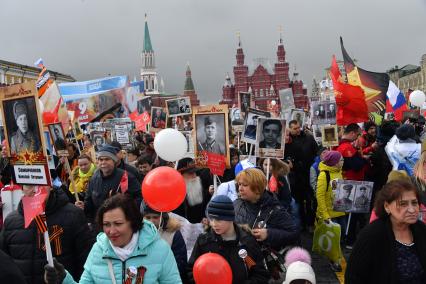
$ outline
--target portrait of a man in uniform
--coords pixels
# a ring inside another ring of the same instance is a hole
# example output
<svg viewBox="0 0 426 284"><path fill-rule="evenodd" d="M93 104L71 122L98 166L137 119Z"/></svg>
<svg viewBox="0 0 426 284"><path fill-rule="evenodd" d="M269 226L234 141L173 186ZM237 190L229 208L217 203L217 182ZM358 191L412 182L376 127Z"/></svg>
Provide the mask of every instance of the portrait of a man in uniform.
<svg viewBox="0 0 426 284"><path fill-rule="evenodd" d="M197 151L205 151L214 153L222 155L226 155L225 144L226 138L224 128L224 118L223 114L213 114L209 115L197 115L196 118L197 127L196 131L197 143Z"/></svg>
<svg viewBox="0 0 426 284"><path fill-rule="evenodd" d="M36 114L35 102L34 98L27 98L25 99L13 100L5 102L5 107L12 107L13 113L13 119L6 119L6 123L9 133L13 133L10 137L10 144L11 154L18 154L26 151L31 152L38 152L41 148L40 138L38 130L37 120L35 116Z"/></svg>

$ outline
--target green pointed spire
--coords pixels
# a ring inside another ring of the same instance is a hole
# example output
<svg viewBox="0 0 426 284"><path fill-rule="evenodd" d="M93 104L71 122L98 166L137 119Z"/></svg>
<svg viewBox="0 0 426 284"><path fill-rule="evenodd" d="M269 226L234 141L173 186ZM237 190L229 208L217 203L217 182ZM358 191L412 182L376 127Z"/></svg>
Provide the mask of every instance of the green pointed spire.
<svg viewBox="0 0 426 284"><path fill-rule="evenodd" d="M189 63L187 63L186 78L184 89L184 91L193 91L195 90L194 85L192 80L191 71L189 65Z"/></svg>
<svg viewBox="0 0 426 284"><path fill-rule="evenodd" d="M147 20L147 16L145 13L145 22L144 39L144 46L143 51L148 52L153 52L153 50L150 37L148 26Z"/></svg>

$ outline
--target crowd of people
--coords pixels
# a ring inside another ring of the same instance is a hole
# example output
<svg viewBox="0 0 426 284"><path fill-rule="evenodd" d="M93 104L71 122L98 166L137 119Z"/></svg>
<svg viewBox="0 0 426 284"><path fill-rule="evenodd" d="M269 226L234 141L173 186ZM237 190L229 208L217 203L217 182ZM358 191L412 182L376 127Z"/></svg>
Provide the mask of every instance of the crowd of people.
<svg viewBox="0 0 426 284"><path fill-rule="evenodd" d="M56 167L50 171L54 181L46 199L45 212L55 266L47 265L45 241L34 222L26 229L22 201L17 209L5 218L0 239L0 281L7 283L195 283L193 269L197 259L207 252L219 254L227 261L232 271L232 283L317 283L308 252L300 247L302 233L312 238L317 224L334 222L341 226L341 246L350 254L345 275L345 283L426 283L426 230L422 213L426 199L426 142L422 143L426 131L420 121L385 121L379 126L370 121L362 124L349 124L339 132L339 146L325 149L316 142L309 128L300 124L297 120L291 120L285 132L285 151L283 159L257 159L256 164L240 157L251 154L235 133L230 133L230 167L220 179L219 187L214 189L214 177L208 168L197 168L194 159L189 157L179 160L176 164L162 160L154 149L154 137L144 133L135 133L136 146L132 151L125 151L117 141L97 146L95 158L86 150L92 146L90 135L84 136L85 148L80 150L76 144L68 142L69 157L52 157ZM173 167L182 175L186 186L186 198L174 212L158 212L144 202L141 190L143 180L150 171L161 166ZM336 180L369 181L374 183L371 200L363 195L354 200L349 194L340 201L344 204L350 202L367 209L368 213L352 213L349 221L347 212L336 211L334 207ZM7 153L7 143L3 143L0 164L1 183L7 186L13 179L13 171ZM204 232L199 234L194 243L188 241L182 232L182 218L193 224L203 224ZM342 271L342 259L330 261L330 268L337 272ZM35 186L22 185L23 196L34 196ZM72 169L70 173L65 170L65 158ZM127 175L127 185L123 186L123 175Z"/></svg>

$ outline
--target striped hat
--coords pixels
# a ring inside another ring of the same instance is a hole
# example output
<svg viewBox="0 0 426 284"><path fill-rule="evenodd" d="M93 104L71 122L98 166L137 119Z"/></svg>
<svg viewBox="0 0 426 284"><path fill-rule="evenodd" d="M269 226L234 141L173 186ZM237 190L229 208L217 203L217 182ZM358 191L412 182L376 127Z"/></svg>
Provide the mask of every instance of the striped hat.
<svg viewBox="0 0 426 284"><path fill-rule="evenodd" d="M207 207L207 212L209 219L212 219L228 221L234 221L235 217L235 215L233 203L230 198L224 195L218 195L214 197L213 197L209 203Z"/></svg>

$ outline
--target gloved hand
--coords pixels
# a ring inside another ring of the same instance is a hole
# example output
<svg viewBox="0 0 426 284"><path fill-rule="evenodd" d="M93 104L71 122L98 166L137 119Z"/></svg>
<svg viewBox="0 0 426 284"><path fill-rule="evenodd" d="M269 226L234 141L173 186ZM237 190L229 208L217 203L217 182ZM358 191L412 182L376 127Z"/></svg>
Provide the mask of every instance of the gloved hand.
<svg viewBox="0 0 426 284"><path fill-rule="evenodd" d="M63 265L60 263L54 258L53 260L54 266L55 267L53 267L48 264L47 263L44 267L45 271L44 279L45 277L45 283L49 284L53 284L62 283L66 275L65 269Z"/></svg>

